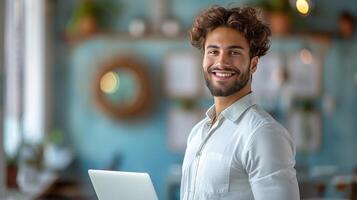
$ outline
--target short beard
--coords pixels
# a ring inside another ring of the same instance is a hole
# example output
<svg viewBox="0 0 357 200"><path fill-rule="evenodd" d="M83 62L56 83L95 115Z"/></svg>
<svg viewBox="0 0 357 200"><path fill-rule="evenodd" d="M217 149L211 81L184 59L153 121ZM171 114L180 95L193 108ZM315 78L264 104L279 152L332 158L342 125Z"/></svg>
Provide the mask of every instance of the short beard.
<svg viewBox="0 0 357 200"><path fill-rule="evenodd" d="M236 79L234 84L230 87L226 88L222 88L216 87L213 85L212 81L209 77L209 72L204 72L204 76L206 84L212 95L218 97L225 97L230 96L236 93L241 90L247 85L249 81L251 76L250 73L250 63L248 66L248 70L239 74L237 79Z"/></svg>

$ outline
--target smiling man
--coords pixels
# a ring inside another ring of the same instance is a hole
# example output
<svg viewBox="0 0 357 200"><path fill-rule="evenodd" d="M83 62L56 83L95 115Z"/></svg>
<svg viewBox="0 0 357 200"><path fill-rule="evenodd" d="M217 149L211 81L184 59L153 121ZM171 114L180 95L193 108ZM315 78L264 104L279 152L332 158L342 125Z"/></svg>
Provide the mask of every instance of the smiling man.
<svg viewBox="0 0 357 200"><path fill-rule="evenodd" d="M214 104L206 113L206 117L193 128L189 136L183 166L183 174L181 182L181 199L186 200L216 199L229 200L248 200L252 199L261 200L299 200L299 191L294 167L295 163L295 146L289 133L265 111L253 102L251 87L253 74L257 68L259 57L265 55L269 48L270 29L259 20L255 9L248 7L227 9L216 5L204 11L196 18L191 31L191 43L203 52L203 67L204 75L207 86L214 97Z"/></svg>

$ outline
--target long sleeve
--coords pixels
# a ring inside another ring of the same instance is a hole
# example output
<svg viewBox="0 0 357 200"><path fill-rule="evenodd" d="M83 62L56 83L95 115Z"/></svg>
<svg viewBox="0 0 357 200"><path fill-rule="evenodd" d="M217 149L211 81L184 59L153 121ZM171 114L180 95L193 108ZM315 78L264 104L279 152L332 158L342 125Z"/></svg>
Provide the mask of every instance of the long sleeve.
<svg viewBox="0 0 357 200"><path fill-rule="evenodd" d="M295 163L295 147L289 134L284 128L276 124L268 124L257 129L254 133L246 146L242 162L245 163L245 167L248 174L249 180L254 197L255 200L271 199L278 200L299 200L299 190L294 167Z"/></svg>

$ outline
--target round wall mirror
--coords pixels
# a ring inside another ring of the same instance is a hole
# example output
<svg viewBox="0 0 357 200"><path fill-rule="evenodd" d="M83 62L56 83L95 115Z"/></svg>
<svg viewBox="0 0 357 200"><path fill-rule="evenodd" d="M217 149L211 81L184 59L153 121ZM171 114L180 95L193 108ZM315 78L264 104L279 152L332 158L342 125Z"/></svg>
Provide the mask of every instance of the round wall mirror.
<svg viewBox="0 0 357 200"><path fill-rule="evenodd" d="M122 57L111 60L101 67L101 70L98 75L95 84L95 92L96 100L101 108L110 115L117 118L128 118L141 116L147 112L151 103L150 82L144 67L137 61L130 57Z"/></svg>

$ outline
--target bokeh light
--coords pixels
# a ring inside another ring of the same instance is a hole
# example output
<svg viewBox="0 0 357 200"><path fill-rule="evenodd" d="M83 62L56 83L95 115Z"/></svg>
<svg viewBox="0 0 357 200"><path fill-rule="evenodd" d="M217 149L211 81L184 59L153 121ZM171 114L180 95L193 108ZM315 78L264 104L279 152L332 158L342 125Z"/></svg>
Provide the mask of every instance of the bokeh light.
<svg viewBox="0 0 357 200"><path fill-rule="evenodd" d="M300 58L303 63L307 65L311 64L313 60L313 57L311 51L307 49L302 49L300 52Z"/></svg>
<svg viewBox="0 0 357 200"><path fill-rule="evenodd" d="M119 78L117 74L113 72L109 72L105 74L104 75L100 81L100 89L105 93L114 93L119 87L119 82L120 84Z"/></svg>
<svg viewBox="0 0 357 200"><path fill-rule="evenodd" d="M304 15L308 14L310 7L309 8L309 3L305 0L297 0L296 3L296 7L299 13L304 14Z"/></svg>

